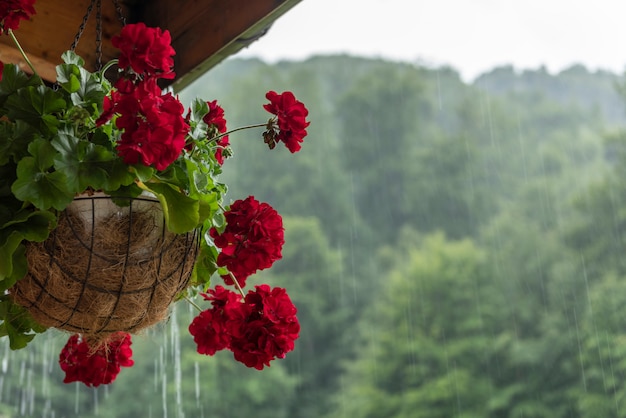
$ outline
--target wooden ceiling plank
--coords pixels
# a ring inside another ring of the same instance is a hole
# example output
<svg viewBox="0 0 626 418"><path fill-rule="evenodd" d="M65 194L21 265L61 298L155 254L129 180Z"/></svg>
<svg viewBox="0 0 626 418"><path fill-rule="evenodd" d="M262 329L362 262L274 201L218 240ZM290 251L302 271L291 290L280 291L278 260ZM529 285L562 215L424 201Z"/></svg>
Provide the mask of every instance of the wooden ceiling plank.
<svg viewBox="0 0 626 418"><path fill-rule="evenodd" d="M32 73L31 69L21 55L18 49L0 43L0 61L17 64L21 69L27 73ZM56 64L40 58L38 57L29 57L33 65L36 69L40 76L46 80L56 80Z"/></svg>
<svg viewBox="0 0 626 418"><path fill-rule="evenodd" d="M172 37L172 44L177 53L175 57L175 70L178 76L174 86L177 91L183 88L226 57L245 47L246 43L236 42L240 39L250 37L261 31L281 15L301 1L297 0L218 0L201 1L197 0L186 0L174 3L168 0L155 0L152 7L136 10L138 18L150 26L158 26L170 30Z"/></svg>
<svg viewBox="0 0 626 418"><path fill-rule="evenodd" d="M35 6L37 12L30 21L22 21L19 28L15 33L16 37L41 76L51 82L56 80L56 71L50 73L49 66L53 67L61 63L61 54L70 48L89 5L90 0L49 0L47 1L38 1ZM112 2L104 1L102 13L103 19L103 63L116 57L117 51L110 43L110 38L121 29L121 23L117 20L117 16ZM93 10L75 51L86 61L89 70L95 70L96 56L95 52L96 26L95 10ZM15 48L11 38L5 35L0 35L0 43L5 51ZM14 59L6 61L17 63ZM51 75L53 79L47 79ZM23 60L20 55L19 60Z"/></svg>
<svg viewBox="0 0 626 418"><path fill-rule="evenodd" d="M247 45L242 39L253 37L301 0L153 0L149 1L121 0L128 22L144 21L148 26L158 26L171 32L174 47L177 53L175 57L175 70L177 74L174 87L179 89L189 84L210 68ZM40 75L51 82L55 81L56 73L52 69L61 62L61 54L70 48L91 0L38 0L35 6L37 13L31 21L22 21L16 35ZM115 57L117 52L110 42L111 37L118 33L121 26L112 0L103 0L103 45L103 64ZM95 70L95 9L88 21L75 52L86 60L88 70ZM0 35L0 61L19 63L24 60L18 55L10 37Z"/></svg>

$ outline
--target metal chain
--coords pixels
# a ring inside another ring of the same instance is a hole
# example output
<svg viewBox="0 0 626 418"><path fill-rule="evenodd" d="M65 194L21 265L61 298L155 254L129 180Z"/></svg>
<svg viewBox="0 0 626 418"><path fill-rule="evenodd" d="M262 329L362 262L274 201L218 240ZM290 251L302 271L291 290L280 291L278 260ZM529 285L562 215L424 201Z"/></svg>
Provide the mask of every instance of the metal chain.
<svg viewBox="0 0 626 418"><path fill-rule="evenodd" d="M97 0L96 15L96 71L99 71L102 67L102 0Z"/></svg>
<svg viewBox="0 0 626 418"><path fill-rule="evenodd" d="M70 47L71 52L75 50L84 31L93 9L94 5L96 6L96 70L99 71L102 67L102 20L102 0L91 0L89 5L80 25L77 33ZM126 20L123 15L123 11L121 6L119 0L113 0L117 15L119 20L124 27L126 24Z"/></svg>
<svg viewBox="0 0 626 418"><path fill-rule="evenodd" d="M117 13L118 19L121 23L123 27L124 26L126 25L126 18L124 17L122 8L119 2L119 0L113 0L114 5Z"/></svg>
<svg viewBox="0 0 626 418"><path fill-rule="evenodd" d="M70 51L75 51L76 48L85 28L92 11L93 7L97 0L91 0L91 2L83 19L79 28L78 32L75 37L70 47Z"/></svg>

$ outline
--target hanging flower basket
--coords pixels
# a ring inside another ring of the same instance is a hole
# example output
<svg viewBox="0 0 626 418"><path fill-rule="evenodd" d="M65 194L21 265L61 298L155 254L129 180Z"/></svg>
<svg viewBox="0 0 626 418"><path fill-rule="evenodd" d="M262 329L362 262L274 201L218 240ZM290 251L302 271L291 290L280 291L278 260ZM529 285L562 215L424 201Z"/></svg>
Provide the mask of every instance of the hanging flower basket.
<svg viewBox="0 0 626 418"><path fill-rule="evenodd" d="M306 107L289 92L268 92L263 108L272 115L266 122L227 131L224 111L216 102L197 99L186 109L172 92L160 90L158 80L174 78L170 32L138 23L124 26L111 43L120 50L119 57L94 73L85 70L83 59L70 50L63 55L55 86L45 85L24 53L32 75L11 64L0 64L0 337L7 335L11 349L23 348L38 334L52 327L72 333L58 360L68 383L78 381L90 386L112 383L122 367L133 366L130 334L163 320L173 302L185 299L200 311L188 328L200 354L211 355L224 348L233 352L234 359L260 370L293 349L300 329L293 303L283 288L260 284L245 292L246 281L259 270L270 268L282 255L283 237L282 217L269 205L251 196L228 205L224 200L227 186L219 181L223 165L231 155L228 135L243 128L263 128L262 139L272 150L281 142L293 153L299 151L308 125ZM34 14L33 0L16 0L0 10L0 34L11 36L17 48L23 52L13 32L20 20ZM219 285L208 289L215 272L231 290ZM191 298L199 293L210 307L200 308Z"/></svg>
<svg viewBox="0 0 626 418"><path fill-rule="evenodd" d="M167 315L170 304L188 285L198 251L200 232L196 230L183 234L174 234L167 230L159 200L150 197L116 198L99 193L89 196L78 196L60 215L57 227L44 242L27 244L26 252L29 268L28 274L8 291L15 302L26 308L39 324L81 334L90 342L105 340L112 333L120 331L133 333L163 320Z"/></svg>

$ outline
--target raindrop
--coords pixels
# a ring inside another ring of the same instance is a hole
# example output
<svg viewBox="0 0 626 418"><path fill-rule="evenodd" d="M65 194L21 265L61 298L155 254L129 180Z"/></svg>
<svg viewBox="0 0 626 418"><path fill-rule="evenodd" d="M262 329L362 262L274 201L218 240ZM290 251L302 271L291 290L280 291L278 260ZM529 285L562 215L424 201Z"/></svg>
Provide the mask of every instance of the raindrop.
<svg viewBox="0 0 626 418"><path fill-rule="evenodd" d="M1 363L2 373L5 374L7 373L10 356L9 344L5 344L5 352Z"/></svg>
<svg viewBox="0 0 626 418"><path fill-rule="evenodd" d="M200 375L199 364L196 360L194 363L194 369L195 387L196 405L199 409L200 405Z"/></svg>
<svg viewBox="0 0 626 418"><path fill-rule="evenodd" d="M98 389L94 387L93 392L94 411L95 416L99 416L99 408Z"/></svg>
<svg viewBox="0 0 626 418"><path fill-rule="evenodd" d="M163 412L163 416L164 418L168 418L168 414L167 403L168 405L167 398L167 375L163 372L162 379L162 396Z"/></svg>

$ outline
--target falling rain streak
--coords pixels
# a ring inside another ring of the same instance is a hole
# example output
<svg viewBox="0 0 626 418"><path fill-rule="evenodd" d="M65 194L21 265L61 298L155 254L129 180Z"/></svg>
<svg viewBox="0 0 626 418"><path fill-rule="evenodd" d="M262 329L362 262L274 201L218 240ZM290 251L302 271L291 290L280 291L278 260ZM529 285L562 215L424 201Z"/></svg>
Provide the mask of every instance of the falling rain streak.
<svg viewBox="0 0 626 418"><path fill-rule="evenodd" d="M608 418L626 415L626 206L626 113L617 86L621 76L574 67L552 75L544 69L517 71L510 67L496 68L468 84L454 70L344 56L321 56L307 61L270 65L254 60L229 60L218 66L182 95L216 98L230 113L225 115L230 126L246 125L257 108L248 97L264 95L262 84L293 90L312 112L309 139L295 158L286 159L278 150L263 150L252 135L232 140L235 156L222 166L230 197L253 195L275 207L284 216L286 244L281 261L271 270L249 280L248 289L262 282L287 284L302 327L296 349L261 372L242 366L229 351L200 357L187 327L197 311L181 299L165 323L133 337L134 367L121 373L113 385L93 389L78 383L64 385L57 355L67 336L55 333L41 335L25 350L0 349L0 416L200 418L253 416L257 418L394 418L505 417ZM205 310L209 303L198 296L194 302Z"/></svg>

